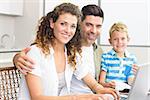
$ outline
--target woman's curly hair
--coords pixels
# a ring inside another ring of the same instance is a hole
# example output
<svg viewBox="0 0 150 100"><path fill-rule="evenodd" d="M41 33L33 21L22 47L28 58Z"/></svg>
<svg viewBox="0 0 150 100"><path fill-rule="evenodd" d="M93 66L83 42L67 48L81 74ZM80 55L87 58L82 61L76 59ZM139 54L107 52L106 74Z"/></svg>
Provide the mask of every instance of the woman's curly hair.
<svg viewBox="0 0 150 100"><path fill-rule="evenodd" d="M54 45L54 41L55 37L53 31L53 30L50 26L50 21L52 18L53 22L56 22L60 15L65 13L69 13L76 16L78 20L77 24L77 28L75 34L71 40L66 44L67 51L68 63L72 65L75 69L76 63L76 55L77 53L81 54L82 50L81 49L81 42L80 29L80 25L79 27L80 23L81 19L80 20L81 16L81 13L78 7L70 3L65 3L61 4L55 8L52 12L49 12L46 16L42 17L39 23L38 28L37 35L35 41L36 45L40 48L41 48L42 52L46 55L48 55L50 52L49 48L53 43Z"/></svg>

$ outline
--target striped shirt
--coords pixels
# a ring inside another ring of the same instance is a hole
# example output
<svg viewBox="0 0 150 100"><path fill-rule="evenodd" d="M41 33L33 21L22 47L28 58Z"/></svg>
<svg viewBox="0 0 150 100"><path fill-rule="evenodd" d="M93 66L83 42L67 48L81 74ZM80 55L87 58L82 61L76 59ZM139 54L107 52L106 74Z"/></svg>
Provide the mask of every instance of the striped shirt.
<svg viewBox="0 0 150 100"><path fill-rule="evenodd" d="M127 82L128 78L130 77L134 77L134 75L131 69L133 64L136 64L137 61L135 55L131 54L127 51L125 51L125 57L123 58L118 58L116 53L112 48L112 50L106 53L103 53L102 56L101 61L102 59L101 64L101 66L102 70L106 72L106 80L104 81L108 82L113 81L111 80L116 81L123 82Z"/></svg>

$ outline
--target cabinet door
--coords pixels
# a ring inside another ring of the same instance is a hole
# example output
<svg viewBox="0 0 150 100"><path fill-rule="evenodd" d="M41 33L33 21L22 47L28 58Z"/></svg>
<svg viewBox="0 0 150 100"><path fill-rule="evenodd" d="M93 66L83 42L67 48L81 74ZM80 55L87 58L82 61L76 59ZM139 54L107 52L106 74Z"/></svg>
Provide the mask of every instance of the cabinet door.
<svg viewBox="0 0 150 100"><path fill-rule="evenodd" d="M19 16L23 15L23 0L0 0L0 14L13 15L21 15Z"/></svg>

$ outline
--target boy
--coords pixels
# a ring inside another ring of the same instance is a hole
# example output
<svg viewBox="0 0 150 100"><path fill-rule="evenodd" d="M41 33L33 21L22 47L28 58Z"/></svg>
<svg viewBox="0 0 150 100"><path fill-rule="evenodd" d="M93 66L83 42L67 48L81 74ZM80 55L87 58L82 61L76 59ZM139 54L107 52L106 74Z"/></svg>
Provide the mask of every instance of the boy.
<svg viewBox="0 0 150 100"><path fill-rule="evenodd" d="M131 85L134 79L134 73L131 69L136 66L136 57L132 54L129 53L126 49L129 41L128 30L126 25L122 23L118 22L119 23L114 23L110 29L109 33L110 37L109 41L111 45L113 48L109 52L105 53L102 54L102 56L101 69L102 69L100 74L99 81L104 87L107 87L116 88L117 83L129 83L127 84Z"/></svg>

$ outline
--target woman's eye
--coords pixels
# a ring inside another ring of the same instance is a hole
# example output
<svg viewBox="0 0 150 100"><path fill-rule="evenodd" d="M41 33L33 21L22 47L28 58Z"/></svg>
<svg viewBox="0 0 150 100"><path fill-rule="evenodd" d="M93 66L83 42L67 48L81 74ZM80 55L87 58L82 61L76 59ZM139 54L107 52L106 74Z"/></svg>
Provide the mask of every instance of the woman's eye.
<svg viewBox="0 0 150 100"><path fill-rule="evenodd" d="M61 25L65 25L65 23L60 23Z"/></svg>

